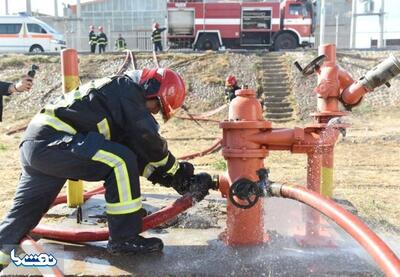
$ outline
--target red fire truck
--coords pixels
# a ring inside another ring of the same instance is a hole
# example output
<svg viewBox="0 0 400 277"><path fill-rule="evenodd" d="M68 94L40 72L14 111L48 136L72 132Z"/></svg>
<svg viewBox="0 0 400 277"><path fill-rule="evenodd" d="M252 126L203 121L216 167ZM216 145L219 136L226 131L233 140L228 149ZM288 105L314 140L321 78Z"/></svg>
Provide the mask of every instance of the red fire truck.
<svg viewBox="0 0 400 277"><path fill-rule="evenodd" d="M205 0L201 1L186 1L172 0L167 3L168 13L168 40L171 48L191 48L201 50L216 50L222 48L249 48L258 47L269 48L274 50L293 49L299 46L311 46L315 39L313 35L314 30L312 5L310 0L270 0L262 2L228 1Z"/></svg>

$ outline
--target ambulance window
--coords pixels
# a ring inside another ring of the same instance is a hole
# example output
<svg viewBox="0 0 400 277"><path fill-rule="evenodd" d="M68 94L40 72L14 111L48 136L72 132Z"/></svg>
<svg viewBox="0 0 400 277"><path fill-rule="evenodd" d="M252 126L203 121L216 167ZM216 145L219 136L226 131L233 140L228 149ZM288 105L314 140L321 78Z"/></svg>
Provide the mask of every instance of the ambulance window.
<svg viewBox="0 0 400 277"><path fill-rule="evenodd" d="M28 32L31 33L45 33L43 34L47 33L45 29L43 29L40 25L36 24L27 24L28 28Z"/></svg>
<svg viewBox="0 0 400 277"><path fill-rule="evenodd" d="M307 10L305 6L301 4L291 4L289 7L289 14L292 15L303 16L307 16L308 14Z"/></svg>
<svg viewBox="0 0 400 277"><path fill-rule="evenodd" d="M23 24L0 24L0 34L18 34L20 32L22 25Z"/></svg>

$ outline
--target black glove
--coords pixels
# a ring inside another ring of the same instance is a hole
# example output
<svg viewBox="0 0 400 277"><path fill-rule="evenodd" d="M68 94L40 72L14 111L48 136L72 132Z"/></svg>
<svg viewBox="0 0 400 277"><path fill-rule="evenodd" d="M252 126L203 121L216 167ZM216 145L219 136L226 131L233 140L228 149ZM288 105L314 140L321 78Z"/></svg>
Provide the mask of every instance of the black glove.
<svg viewBox="0 0 400 277"><path fill-rule="evenodd" d="M178 193L182 195L188 192L189 192L189 188L191 181L192 176L193 178L194 172L194 167L191 163L187 162L180 162L179 164L179 168L173 177L171 184L171 188L172 186Z"/></svg>
<svg viewBox="0 0 400 277"><path fill-rule="evenodd" d="M205 196L209 194L209 189L214 189L216 188L216 184L212 179L212 178L209 174L205 173L201 173L194 175L191 179L189 189L190 194L191 194L193 199L197 202L199 202L205 198Z"/></svg>
<svg viewBox="0 0 400 277"><path fill-rule="evenodd" d="M158 168L153 171L153 172L148 178L148 180L152 182L152 184L160 184L161 186L170 187L173 179L173 176L171 176Z"/></svg>
<svg viewBox="0 0 400 277"><path fill-rule="evenodd" d="M159 184L166 187L173 187L178 193L182 195L189 192L190 179L194 174L194 168L192 164L187 162L179 162L179 168L175 174L176 175L172 175L165 173L164 169L160 168L156 168L153 173L149 176L148 180L155 184Z"/></svg>

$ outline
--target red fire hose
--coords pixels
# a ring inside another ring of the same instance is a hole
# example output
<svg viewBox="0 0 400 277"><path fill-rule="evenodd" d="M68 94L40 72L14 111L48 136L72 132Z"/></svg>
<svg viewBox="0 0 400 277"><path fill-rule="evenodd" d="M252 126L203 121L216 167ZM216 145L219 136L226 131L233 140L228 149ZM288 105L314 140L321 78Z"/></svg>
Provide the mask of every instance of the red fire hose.
<svg viewBox="0 0 400 277"><path fill-rule="evenodd" d="M33 251L36 254L46 253L42 247L33 240L30 236L25 236L27 237L23 238L20 244L22 249L27 253L32 254ZM48 275L46 276L52 275L50 276L60 277L65 276L56 264L55 266L47 268L45 267L38 267L38 269L42 274L44 276Z"/></svg>
<svg viewBox="0 0 400 277"><path fill-rule="evenodd" d="M197 157L199 157L216 152L217 151L221 148L221 144L222 140L221 138L217 138L214 142L214 144L208 148L202 151L179 157L177 158L180 160L188 160L193 159Z"/></svg>
<svg viewBox="0 0 400 277"><path fill-rule="evenodd" d="M315 192L298 185L292 185L272 184L272 195L291 199L299 201L319 211L331 219L346 231L350 235L359 242L362 247L372 256L379 266L387 276L400 276L400 261L392 250L371 230L361 221L355 216L331 200Z"/></svg>
<svg viewBox="0 0 400 277"><path fill-rule="evenodd" d="M41 224L31 231L31 234L43 237L61 241L78 243L79 242L101 241L108 240L109 234L108 228L74 229L61 229L56 225L49 225ZM143 218L142 232L143 231L156 227L165 222L175 217L193 205L191 194L187 194L176 200L173 204L162 209L150 215ZM98 188L96 192L93 191L85 193L85 198L89 198L94 195L102 193ZM58 199L66 199L65 196L61 196L56 199L55 203L64 203Z"/></svg>

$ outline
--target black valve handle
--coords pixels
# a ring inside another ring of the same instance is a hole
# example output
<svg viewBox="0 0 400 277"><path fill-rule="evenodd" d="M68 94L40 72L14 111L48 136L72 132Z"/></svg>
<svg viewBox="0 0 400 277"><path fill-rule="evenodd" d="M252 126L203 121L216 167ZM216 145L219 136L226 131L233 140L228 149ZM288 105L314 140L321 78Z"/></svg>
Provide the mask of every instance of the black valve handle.
<svg viewBox="0 0 400 277"><path fill-rule="evenodd" d="M243 178L238 180L230 187L229 194L229 198L233 205L234 205L239 208L246 209L248 209L254 206L257 202L259 198L258 191L258 187L256 183L250 180ZM245 202L244 204L236 200L239 199Z"/></svg>
<svg viewBox="0 0 400 277"><path fill-rule="evenodd" d="M326 56L324 55L320 55L314 59L308 64L303 68L301 66L299 63L300 62L295 61L294 64L298 70L302 73L302 75L306 77L311 75L318 70L321 65L322 65L326 58Z"/></svg>

